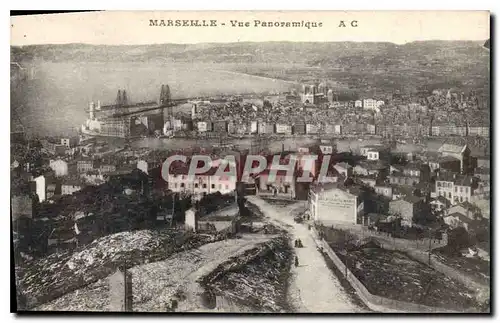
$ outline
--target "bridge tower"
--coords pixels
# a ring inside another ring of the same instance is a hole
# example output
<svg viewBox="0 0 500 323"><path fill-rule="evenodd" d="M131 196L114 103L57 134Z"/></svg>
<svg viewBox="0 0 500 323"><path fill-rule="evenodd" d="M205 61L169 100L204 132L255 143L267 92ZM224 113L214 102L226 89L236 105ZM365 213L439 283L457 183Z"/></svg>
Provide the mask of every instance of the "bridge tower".
<svg viewBox="0 0 500 323"><path fill-rule="evenodd" d="M121 110L122 101L122 97L121 90L118 90L117 95L115 102L115 105L113 109L113 115Z"/></svg>
<svg viewBox="0 0 500 323"><path fill-rule="evenodd" d="M166 119L170 119L173 115L173 106L172 102L170 89L168 85L162 85L161 89L160 98L160 106L167 108Z"/></svg>
<svg viewBox="0 0 500 323"><path fill-rule="evenodd" d="M128 110L127 107L129 103L128 102L128 98L125 90L123 90L121 100L121 112L125 113L129 111Z"/></svg>

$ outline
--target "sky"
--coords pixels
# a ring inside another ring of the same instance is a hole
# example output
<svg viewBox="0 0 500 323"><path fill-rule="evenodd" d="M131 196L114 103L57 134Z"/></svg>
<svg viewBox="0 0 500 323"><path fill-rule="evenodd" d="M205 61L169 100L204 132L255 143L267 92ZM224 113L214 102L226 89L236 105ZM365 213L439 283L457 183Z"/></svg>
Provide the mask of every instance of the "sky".
<svg viewBox="0 0 500 323"><path fill-rule="evenodd" d="M171 43L187 44L200 43L223 43L243 41L261 42L266 41L349 41L390 42L398 44L421 40L475 40L484 41L490 37L490 17L488 11L202 11L107 11L101 12L73 13L11 17L11 45L54 44L79 43L114 45L129 45ZM162 20L217 20L218 27L160 27L150 26L150 19ZM266 22L310 22L321 23L321 27L310 28L300 27L255 27L255 20ZM250 22L250 27L232 27L231 21ZM343 22L346 27L340 27Z"/></svg>

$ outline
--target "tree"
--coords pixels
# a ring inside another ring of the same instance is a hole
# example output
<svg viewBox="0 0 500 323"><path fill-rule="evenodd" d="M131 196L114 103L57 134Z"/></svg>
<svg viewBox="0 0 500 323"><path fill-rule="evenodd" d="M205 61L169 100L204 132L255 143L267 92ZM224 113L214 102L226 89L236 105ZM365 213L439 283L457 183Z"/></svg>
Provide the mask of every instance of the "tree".
<svg viewBox="0 0 500 323"><path fill-rule="evenodd" d="M470 245L470 240L468 232L463 227L459 227L457 228L449 231L448 234L448 246L452 252L459 252L461 248L469 247Z"/></svg>

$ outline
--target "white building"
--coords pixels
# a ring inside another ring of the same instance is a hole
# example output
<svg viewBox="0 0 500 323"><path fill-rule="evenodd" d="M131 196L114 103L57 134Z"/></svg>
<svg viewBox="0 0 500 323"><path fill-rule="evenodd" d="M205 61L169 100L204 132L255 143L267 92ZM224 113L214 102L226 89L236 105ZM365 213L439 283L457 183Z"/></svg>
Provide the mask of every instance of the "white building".
<svg viewBox="0 0 500 323"><path fill-rule="evenodd" d="M94 169L93 161L88 159L84 159L82 160L78 160L77 163L77 169L78 173L85 173Z"/></svg>
<svg viewBox="0 0 500 323"><path fill-rule="evenodd" d="M440 175L436 180L435 186L436 196L442 196L449 200L452 205L464 202L470 202L473 195L473 192L476 186L472 177L468 176L464 176L448 175Z"/></svg>
<svg viewBox="0 0 500 323"><path fill-rule="evenodd" d="M35 187L35 191L38 196L39 200L39 202L42 202L46 200L46 180L44 176L42 175L35 178L34 177Z"/></svg>
<svg viewBox="0 0 500 323"><path fill-rule="evenodd" d="M265 134L266 132L267 127L265 126L267 126L265 122L259 122L258 125L258 133L261 134Z"/></svg>
<svg viewBox="0 0 500 323"><path fill-rule="evenodd" d="M368 146L361 147L360 150L360 154L363 156L367 157L368 160L384 160L388 158L386 157L389 157L390 150L386 147L382 145L366 145Z"/></svg>
<svg viewBox="0 0 500 323"><path fill-rule="evenodd" d="M375 185L374 188L376 193L384 196L392 200L393 195L393 191L391 186L385 185Z"/></svg>
<svg viewBox="0 0 500 323"><path fill-rule="evenodd" d="M207 130L207 122L206 122L201 121L197 123L197 128L199 132L206 132Z"/></svg>
<svg viewBox="0 0 500 323"><path fill-rule="evenodd" d="M219 192L222 194L228 194L234 192L236 189L236 177L234 176L229 176L227 175L219 176L214 175L209 178L210 188L210 194L217 192Z"/></svg>
<svg viewBox="0 0 500 323"><path fill-rule="evenodd" d="M80 191L83 187L84 186L80 183L81 182L68 180L69 181L64 181L61 186L61 194L64 195L70 195L74 193L75 192Z"/></svg>
<svg viewBox="0 0 500 323"><path fill-rule="evenodd" d="M195 232L197 228L197 222L196 213L195 209L191 208L185 212L185 226L186 230L191 231L191 230Z"/></svg>
<svg viewBox="0 0 500 323"><path fill-rule="evenodd" d="M250 124L250 133L257 133L258 131L258 125L257 121L252 121Z"/></svg>
<svg viewBox="0 0 500 323"><path fill-rule="evenodd" d="M315 134L319 132L319 127L317 125L311 124L306 124L306 134Z"/></svg>
<svg viewBox="0 0 500 323"><path fill-rule="evenodd" d="M275 129L276 133L281 134L291 134L292 130L290 125L285 124L281 124L277 123L275 126Z"/></svg>
<svg viewBox="0 0 500 323"><path fill-rule="evenodd" d="M333 154L333 146L331 145L321 145L319 147L321 152L323 153L321 154Z"/></svg>
<svg viewBox="0 0 500 323"><path fill-rule="evenodd" d="M347 177L351 176L353 171L353 167L350 165L344 162L342 162L334 165L334 168L338 173L347 178Z"/></svg>
<svg viewBox="0 0 500 323"><path fill-rule="evenodd" d="M116 171L116 167L115 165L107 164L103 164L101 165L100 165L98 170L100 174L108 174Z"/></svg>
<svg viewBox="0 0 500 323"><path fill-rule="evenodd" d="M356 100L355 103L355 108L362 108L363 106L363 102L360 100Z"/></svg>
<svg viewBox="0 0 500 323"><path fill-rule="evenodd" d="M469 230L469 226L472 222L472 220L460 213L456 212L450 214L443 217L444 223L448 225L451 229L455 229L459 227L463 227L467 232Z"/></svg>
<svg viewBox="0 0 500 323"><path fill-rule="evenodd" d="M379 152L379 151L372 150L367 153L367 159L370 160L379 160L380 157Z"/></svg>
<svg viewBox="0 0 500 323"><path fill-rule="evenodd" d="M56 160L50 160L49 162L49 166L54 172L56 177L68 176L68 164L66 161L59 159Z"/></svg>
<svg viewBox="0 0 500 323"><path fill-rule="evenodd" d="M374 135L372 134L376 134L376 126L373 124L367 124L367 131L368 133Z"/></svg>
<svg viewBox="0 0 500 323"><path fill-rule="evenodd" d="M149 170L150 171L155 168L161 167L162 163L160 162L153 161L149 161L143 160L142 159L137 162L137 168L146 174L149 174Z"/></svg>
<svg viewBox="0 0 500 323"><path fill-rule="evenodd" d="M199 195L208 194L212 194L218 192L222 194L228 194L236 190L236 176L223 175L221 176L216 175L217 168L213 167L207 172L203 174L198 174L193 176L189 176L184 171L168 175L168 188L174 192L188 192Z"/></svg>
<svg viewBox="0 0 500 323"><path fill-rule="evenodd" d="M364 212L364 204L356 189L352 189L352 192L346 189L337 188L337 184L333 183L315 187L310 190L309 200L310 212L314 221L317 221L326 225L333 225L337 223L354 224L360 223Z"/></svg>
<svg viewBox="0 0 500 323"><path fill-rule="evenodd" d="M373 99L363 99L363 109L366 110L374 110L378 109L377 105L377 101Z"/></svg>

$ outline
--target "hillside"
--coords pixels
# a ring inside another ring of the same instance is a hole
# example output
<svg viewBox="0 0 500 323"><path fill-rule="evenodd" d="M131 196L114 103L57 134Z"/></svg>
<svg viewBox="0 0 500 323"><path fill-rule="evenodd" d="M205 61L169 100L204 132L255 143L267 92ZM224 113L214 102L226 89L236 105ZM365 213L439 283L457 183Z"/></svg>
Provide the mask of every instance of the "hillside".
<svg viewBox="0 0 500 323"><path fill-rule="evenodd" d="M124 46L91 45L83 44L49 45L36 45L11 48L11 57L13 61L23 62L35 59L54 62L123 62L196 63L214 63L225 69L250 74L301 82L312 82L320 79L332 81L338 85L339 89L348 89L360 92L371 93L378 90L411 92L439 87L459 87L478 90L486 94L489 88L489 71L490 51L484 47L484 41L419 41L400 45L384 42L377 43L359 42L266 42L260 43L250 42L217 44L213 43L199 44L167 44Z"/></svg>
<svg viewBox="0 0 500 323"><path fill-rule="evenodd" d="M482 42L464 41L427 41L409 43L402 45L384 42L377 43L373 42L268 42L259 43L251 42L233 43L177 44L136 45L118 46L78 44L52 45L36 45L17 47L12 47L12 60L23 61L34 57L49 61L97 61L101 62L121 60L125 61L162 60L189 61L226 63L228 58L235 62L245 63L249 60L255 63L306 63L311 64L330 63L344 57L385 57L398 59L407 58L418 58L430 56L437 58L457 58L463 55L467 55L471 58L479 58L489 54L483 52ZM383 59L375 59L368 62L375 63L383 63Z"/></svg>

